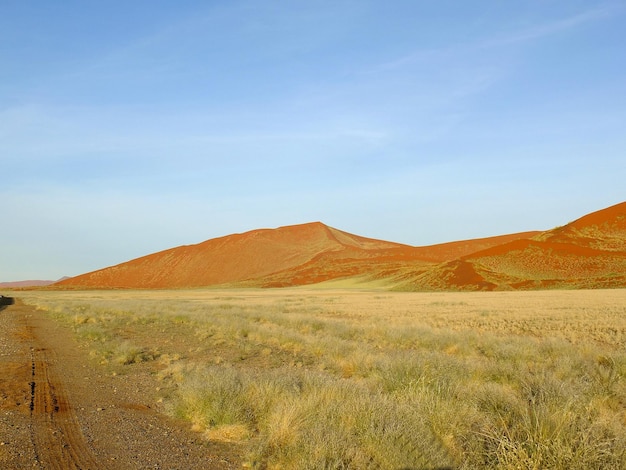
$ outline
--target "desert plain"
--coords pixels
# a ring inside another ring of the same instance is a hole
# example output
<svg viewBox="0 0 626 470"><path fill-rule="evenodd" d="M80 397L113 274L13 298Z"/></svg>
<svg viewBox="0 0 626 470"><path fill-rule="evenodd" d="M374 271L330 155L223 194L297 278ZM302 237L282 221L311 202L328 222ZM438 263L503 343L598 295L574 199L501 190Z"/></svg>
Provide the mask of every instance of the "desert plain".
<svg viewBox="0 0 626 470"><path fill-rule="evenodd" d="M13 291L17 303L0 311L0 468L217 469L235 468L292 469L466 469L485 468L626 469L626 289L480 292L395 292L350 281L281 289L77 290Z"/></svg>

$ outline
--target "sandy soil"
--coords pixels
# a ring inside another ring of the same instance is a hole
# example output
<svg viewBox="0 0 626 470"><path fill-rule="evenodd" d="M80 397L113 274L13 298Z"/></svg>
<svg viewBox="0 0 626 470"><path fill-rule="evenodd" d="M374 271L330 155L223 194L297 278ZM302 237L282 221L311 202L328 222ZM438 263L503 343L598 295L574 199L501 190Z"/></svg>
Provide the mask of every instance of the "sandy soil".
<svg viewBox="0 0 626 470"><path fill-rule="evenodd" d="M240 468L241 464L236 445L209 442L202 436L191 432L186 424L170 419L160 412L155 396L156 381L149 373L139 370L120 376L105 375L104 369L93 365L87 354L74 340L71 333L31 307L18 303L0 311L0 469L225 469Z"/></svg>

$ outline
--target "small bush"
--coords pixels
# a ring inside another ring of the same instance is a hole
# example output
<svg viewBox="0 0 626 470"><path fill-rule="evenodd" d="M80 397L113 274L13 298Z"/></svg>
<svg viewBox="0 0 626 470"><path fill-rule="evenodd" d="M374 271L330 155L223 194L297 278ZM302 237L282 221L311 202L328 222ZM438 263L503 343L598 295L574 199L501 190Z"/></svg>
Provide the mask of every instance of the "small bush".
<svg viewBox="0 0 626 470"><path fill-rule="evenodd" d="M452 460L445 445L433 432L425 417L427 413L402 404L378 392L337 379L325 374L314 374L291 369L263 372L214 366L187 370L179 387L177 400L174 410L175 414L207 429L209 437L227 426L242 426L257 436L250 454L250 461L255 468L287 467L292 468L383 468L422 467L434 461L447 466Z"/></svg>
<svg viewBox="0 0 626 470"><path fill-rule="evenodd" d="M125 341L116 348L113 354L113 362L123 365L127 365L145 362L152 361L159 357L158 352L135 346Z"/></svg>

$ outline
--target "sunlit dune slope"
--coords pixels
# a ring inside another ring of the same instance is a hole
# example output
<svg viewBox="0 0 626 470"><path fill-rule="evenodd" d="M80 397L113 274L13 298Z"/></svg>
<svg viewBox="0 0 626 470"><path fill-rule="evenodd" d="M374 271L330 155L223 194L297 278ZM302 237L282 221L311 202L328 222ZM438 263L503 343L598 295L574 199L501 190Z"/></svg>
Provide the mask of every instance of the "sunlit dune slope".
<svg viewBox="0 0 626 470"><path fill-rule="evenodd" d="M626 202L584 216L566 225L540 233L531 238L515 240L462 256L456 260L434 266L425 272L417 272L405 278L397 287L403 290L481 290L549 288L597 288L626 287Z"/></svg>
<svg viewBox="0 0 626 470"><path fill-rule="evenodd" d="M535 239L552 243L560 243L609 252L626 252L626 202L624 202L586 215L566 225L539 234Z"/></svg>
<svg viewBox="0 0 626 470"><path fill-rule="evenodd" d="M425 272L436 263L452 260L463 255L494 246L513 240L530 237L541 232L526 232L515 234L447 243L429 246L417 247L402 245L391 247L366 250L358 250L350 247L339 251L327 251L319 254L304 264L275 273L260 279L256 279L248 284L264 287L277 287L312 284L339 278L358 276L363 279L376 280L387 279L389 285L393 285L407 273Z"/></svg>

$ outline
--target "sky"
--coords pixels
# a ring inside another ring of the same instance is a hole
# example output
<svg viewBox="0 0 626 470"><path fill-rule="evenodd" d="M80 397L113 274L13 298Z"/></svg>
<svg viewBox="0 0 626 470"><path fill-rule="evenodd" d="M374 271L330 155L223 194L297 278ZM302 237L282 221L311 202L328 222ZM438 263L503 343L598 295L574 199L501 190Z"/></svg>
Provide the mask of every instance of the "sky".
<svg viewBox="0 0 626 470"><path fill-rule="evenodd" d="M0 281L51 279L81 274L162 250L234 233L318 221L353 234L419 246L533 230L547 230L626 199L626 2L567 0L458 1L438 0L178 0L91 1L3 0L0 4Z"/></svg>

